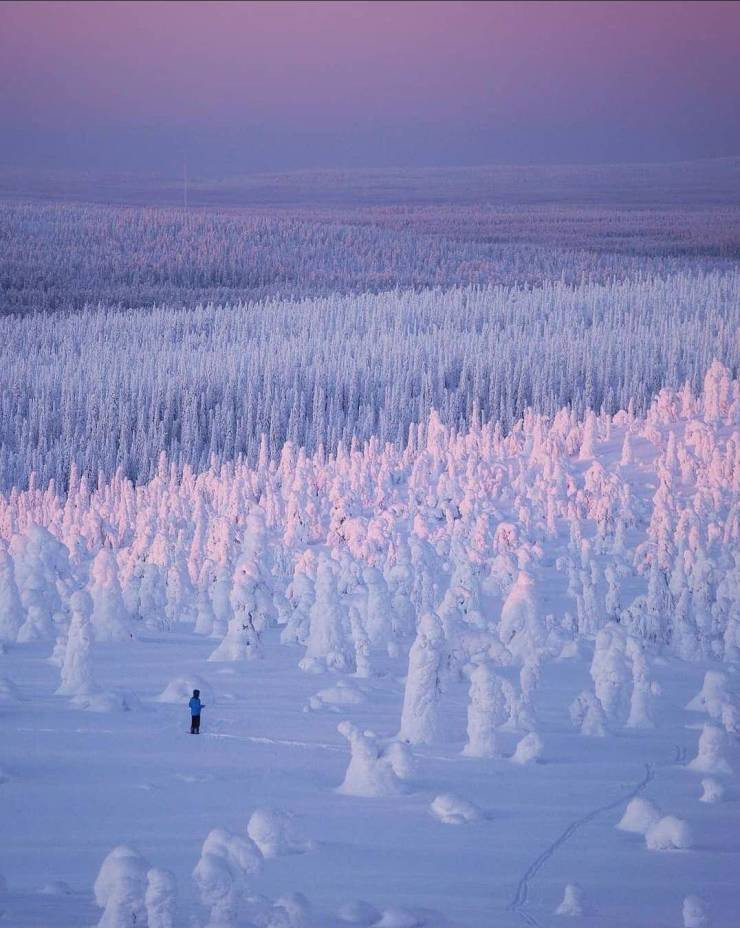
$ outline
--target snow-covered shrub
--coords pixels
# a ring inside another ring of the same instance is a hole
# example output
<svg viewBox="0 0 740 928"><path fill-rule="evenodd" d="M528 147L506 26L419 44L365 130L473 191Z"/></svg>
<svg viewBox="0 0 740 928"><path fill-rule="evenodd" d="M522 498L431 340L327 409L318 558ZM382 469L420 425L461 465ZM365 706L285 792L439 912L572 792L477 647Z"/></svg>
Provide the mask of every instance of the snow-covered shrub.
<svg viewBox="0 0 740 928"><path fill-rule="evenodd" d="M719 671L709 670L705 674L701 691L687 704L686 709L690 711L707 713L713 719L721 719L725 705L733 701L729 690L727 674Z"/></svg>
<svg viewBox="0 0 740 928"><path fill-rule="evenodd" d="M657 808L648 800L641 797L636 797L630 800L620 821L616 827L621 830L645 835L650 828L660 820L661 814Z"/></svg>
<svg viewBox="0 0 740 928"><path fill-rule="evenodd" d="M706 928L709 924L704 901L699 897L695 895L691 895L684 898L682 908L683 922L684 928Z"/></svg>
<svg viewBox="0 0 740 928"><path fill-rule="evenodd" d="M586 911L586 902L584 890L577 884L568 883L564 889L563 899L555 911L555 915L566 916L572 916L576 917L584 915Z"/></svg>
<svg viewBox="0 0 740 928"><path fill-rule="evenodd" d="M659 851L668 850L681 850L690 848L692 844L692 838L688 823L672 815L668 815L661 818L649 827L645 835L646 849Z"/></svg>
<svg viewBox="0 0 740 928"><path fill-rule="evenodd" d="M595 737L603 737L606 733L606 718L598 697L592 691L584 690L578 695L569 708L570 717L573 725L585 735Z"/></svg>
<svg viewBox="0 0 740 928"><path fill-rule="evenodd" d="M199 891L202 904L211 911L207 928L236 928L240 904L247 887L247 878L257 873L262 866L262 855L251 839L232 834L223 829L214 829L209 834L203 844L200 858L193 872L193 878Z"/></svg>
<svg viewBox="0 0 740 928"><path fill-rule="evenodd" d="M511 762L521 765L525 765L537 761L541 756L544 749L544 745L542 740L536 732L530 732L519 741L514 754L511 758Z"/></svg>
<svg viewBox="0 0 740 928"><path fill-rule="evenodd" d="M455 825L469 823L480 819L481 815L480 811L474 804L448 793L437 795L430 805L430 811L441 823Z"/></svg>
<svg viewBox="0 0 740 928"><path fill-rule="evenodd" d="M255 810L249 820L246 832L259 849L264 858L272 858L288 854L302 853L311 849L311 842L301 836L292 816L280 810L274 809L260 808Z"/></svg>
<svg viewBox="0 0 740 928"><path fill-rule="evenodd" d="M371 798L398 795L401 791L401 783L393 767L392 760L380 748L374 735L369 732L362 732L354 725L347 720L338 725L338 731L349 741L351 756L344 780L337 791L345 795Z"/></svg>
<svg viewBox="0 0 740 928"><path fill-rule="evenodd" d="M725 732L717 726L710 724L705 724L700 735L697 756L687 765L689 769L702 773L717 775L730 774L732 770L724 755L726 740Z"/></svg>
<svg viewBox="0 0 740 928"><path fill-rule="evenodd" d="M724 787L721 782L711 777L703 778L701 782L703 792L699 800L706 803L716 803L722 801L724 794Z"/></svg>
<svg viewBox="0 0 740 928"><path fill-rule="evenodd" d="M385 748L383 752L384 756L390 764L396 776L401 780L409 780L413 776L415 768L415 759L411 749L408 743L402 741L394 740L389 743Z"/></svg>
<svg viewBox="0 0 740 928"><path fill-rule="evenodd" d="M146 916L145 901L149 863L134 849L122 845L113 849L104 860L94 885L95 900L98 906L105 910L98 924L99 928L134 928L139 923L144 924Z"/></svg>

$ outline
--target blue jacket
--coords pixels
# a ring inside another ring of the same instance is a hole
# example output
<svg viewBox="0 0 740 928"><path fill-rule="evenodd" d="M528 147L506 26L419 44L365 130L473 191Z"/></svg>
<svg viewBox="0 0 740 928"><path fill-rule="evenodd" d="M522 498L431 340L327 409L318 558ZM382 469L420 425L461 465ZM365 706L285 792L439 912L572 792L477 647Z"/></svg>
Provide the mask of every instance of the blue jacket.
<svg viewBox="0 0 740 928"><path fill-rule="evenodd" d="M196 697L192 697L189 702L190 711L193 716L200 715L202 706L200 699Z"/></svg>

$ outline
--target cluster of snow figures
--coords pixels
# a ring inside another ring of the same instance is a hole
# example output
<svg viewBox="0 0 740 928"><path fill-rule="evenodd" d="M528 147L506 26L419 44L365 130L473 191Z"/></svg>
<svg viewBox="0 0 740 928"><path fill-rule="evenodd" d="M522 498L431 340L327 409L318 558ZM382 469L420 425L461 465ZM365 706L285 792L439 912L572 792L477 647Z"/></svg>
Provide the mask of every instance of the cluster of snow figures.
<svg viewBox="0 0 740 928"><path fill-rule="evenodd" d="M208 915L207 928L237 928L246 905L253 910L250 914L259 917L257 923L267 928L302 928L310 909L308 902L299 893L285 896L273 902L261 897L247 897L251 879L259 872L265 860L311 850L314 844L299 833L290 815L280 810L257 808L250 817L244 834L235 834L220 828L211 830L204 842L192 875L203 909ZM103 911L97 928L130 928L139 924L154 928L172 928L176 925L177 887L174 875L166 870L151 867L137 850L123 845L114 848L104 859L94 886L95 901Z"/></svg>
<svg viewBox="0 0 740 928"><path fill-rule="evenodd" d="M89 309L79 313L0 317L0 488L40 486L51 480L64 492L73 462L90 481L108 480L118 473L139 485L155 476L159 452L164 451L181 476L187 466L196 473L242 458L254 468L262 453L275 460L288 440L311 455L323 448L327 455L374 438L405 449L412 428L436 409L443 423L459 433L495 421L508 433L528 409L551 417L566 405L581 419L589 408L611 414L628 407L642 415L661 387L678 388L687 381L698 391L704 371L715 358L728 365L736 363L740 325L740 275L737 271L676 274L602 283L546 282L536 289L495 286L386 292L186 309L176 305L144 310Z"/></svg>
<svg viewBox="0 0 740 928"><path fill-rule="evenodd" d="M533 703L543 661L573 653L582 638L593 641L592 686L573 696L572 721L585 735L598 736L618 726L649 727L659 689L651 677L649 656L661 651L689 660L737 661L740 645L740 575L737 564L740 384L716 361L705 375L702 392L661 390L644 417L590 413L580 422L566 409L549 419L529 413L504 437L499 426L479 425L459 434L444 426L436 414L412 432L404 451L376 440L326 458L285 444L279 462L233 463L180 477L163 455L155 479L137 488L121 476L93 488L73 471L67 496L35 488L0 497L0 638L7 642L48 641L61 674L60 691L88 708L106 709L135 697L101 692L94 679L95 642L134 643L138 634L162 633L184 622L215 641L211 661L258 660L268 630L275 629L307 674L327 670L369 677L380 655L408 656L408 673L398 733L404 743L430 743L441 737L439 707L450 681L470 679L466 755L495 756L499 727L528 732L512 760L529 764L543 752ZM720 670L708 679L695 707L710 714L694 767L709 775L723 771L719 735L740 729L740 718L726 679ZM368 735L344 726L358 769L348 772L346 790L397 787L399 758L382 756Z"/></svg>

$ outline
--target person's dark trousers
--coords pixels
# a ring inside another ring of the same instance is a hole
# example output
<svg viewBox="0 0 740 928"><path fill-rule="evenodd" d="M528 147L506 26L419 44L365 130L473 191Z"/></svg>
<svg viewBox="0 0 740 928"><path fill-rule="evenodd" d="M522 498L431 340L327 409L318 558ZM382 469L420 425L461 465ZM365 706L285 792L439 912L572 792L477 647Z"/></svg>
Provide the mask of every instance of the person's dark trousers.
<svg viewBox="0 0 740 928"><path fill-rule="evenodd" d="M199 733L200 721L200 715L193 715L191 723L191 734L195 734Z"/></svg>

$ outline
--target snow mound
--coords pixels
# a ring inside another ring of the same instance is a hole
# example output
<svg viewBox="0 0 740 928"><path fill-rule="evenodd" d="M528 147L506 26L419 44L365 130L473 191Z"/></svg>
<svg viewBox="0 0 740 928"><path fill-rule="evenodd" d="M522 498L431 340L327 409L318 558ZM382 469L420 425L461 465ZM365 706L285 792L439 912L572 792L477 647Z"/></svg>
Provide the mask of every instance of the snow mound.
<svg viewBox="0 0 740 928"><path fill-rule="evenodd" d="M576 640L565 642L559 652L557 659L558 662L579 658L582 654L582 648L580 644L581 643Z"/></svg>
<svg viewBox="0 0 740 928"><path fill-rule="evenodd" d="M132 691L124 689L114 689L112 690L74 697L71 703L76 707L88 711L103 713L136 711L142 709L142 705L137 695Z"/></svg>
<svg viewBox="0 0 740 928"><path fill-rule="evenodd" d="M337 913L338 918L343 922L353 925L363 926L363 928L367 928L376 924L381 918L381 913L374 905L362 900L353 900L342 905Z"/></svg>
<svg viewBox="0 0 740 928"><path fill-rule="evenodd" d="M304 853L312 848L312 843L301 836L296 828L292 816L285 812L277 809L258 808L252 815L247 826L247 832L252 841L256 844L264 858L273 858L289 854Z"/></svg>
<svg viewBox="0 0 740 928"><path fill-rule="evenodd" d="M306 928L314 924L311 920L311 907L309 901L301 893L297 892L279 898L268 912L266 922L260 922L261 928Z"/></svg>
<svg viewBox="0 0 740 928"><path fill-rule="evenodd" d="M200 690L200 697L203 705L213 705L215 700L212 688L203 678L197 675L176 677L170 681L165 688L156 698L157 702L172 704L187 705L195 689Z"/></svg>
<svg viewBox="0 0 740 928"><path fill-rule="evenodd" d="M419 928L425 924L424 920L412 912L406 909L397 907L390 907L384 910L382 917L373 928Z"/></svg>
<svg viewBox="0 0 740 928"><path fill-rule="evenodd" d="M724 756L724 751L726 740L725 732L717 726L710 724L704 724L699 740L697 756L687 765L689 769L702 773L719 775L732 773L732 769Z"/></svg>
<svg viewBox="0 0 740 928"><path fill-rule="evenodd" d="M704 901L699 897L695 895L691 895L684 898L682 910L684 928L705 928L709 923L706 913Z"/></svg>
<svg viewBox="0 0 740 928"><path fill-rule="evenodd" d="M366 696L359 690L341 680L336 686L323 689L309 699L309 708L315 711L319 710L327 706L331 708L352 705L357 705L366 701Z"/></svg>
<svg viewBox="0 0 740 928"><path fill-rule="evenodd" d="M59 880L54 880L44 884L39 891L39 894L51 896L60 896L69 895L73 892L70 887L66 882Z"/></svg>
<svg viewBox="0 0 740 928"><path fill-rule="evenodd" d="M511 762L521 765L525 765L536 761L541 757L544 747L543 741L536 732L530 732L519 741L514 754L511 758Z"/></svg>
<svg viewBox="0 0 740 928"><path fill-rule="evenodd" d="M555 915L566 916L580 916L584 914L585 910L585 895L583 889L577 884L570 883L565 885L563 900L555 911Z"/></svg>
<svg viewBox="0 0 740 928"><path fill-rule="evenodd" d="M722 801L724 794L724 787L722 783L715 779L710 777L702 779L701 783L703 790L700 801L707 803L716 803Z"/></svg>
<svg viewBox="0 0 740 928"><path fill-rule="evenodd" d="M650 801L640 797L634 797L628 804L622 818L616 827L623 831L645 835L649 829L661 819L661 813Z"/></svg>
<svg viewBox="0 0 740 928"><path fill-rule="evenodd" d="M656 851L687 849L692 846L692 838L688 823L674 816L669 815L663 817L649 828L645 835L646 847L650 850L658 850Z"/></svg>
<svg viewBox="0 0 740 928"><path fill-rule="evenodd" d="M430 805L430 812L443 824L456 825L468 823L479 820L481 816L480 810L473 804L452 794L447 793L436 796Z"/></svg>

